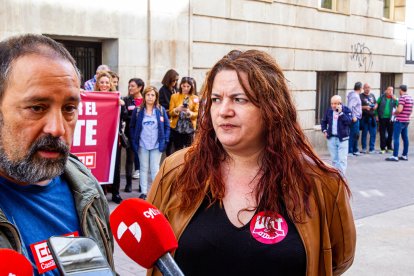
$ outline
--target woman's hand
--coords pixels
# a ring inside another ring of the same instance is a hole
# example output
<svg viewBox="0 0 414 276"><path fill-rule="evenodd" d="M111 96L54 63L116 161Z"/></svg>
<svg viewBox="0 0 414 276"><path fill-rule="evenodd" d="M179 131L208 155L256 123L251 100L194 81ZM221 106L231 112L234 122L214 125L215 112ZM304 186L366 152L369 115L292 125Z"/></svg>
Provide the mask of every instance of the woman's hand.
<svg viewBox="0 0 414 276"><path fill-rule="evenodd" d="M119 105L124 106L125 104L125 102L121 99L119 99Z"/></svg>
<svg viewBox="0 0 414 276"><path fill-rule="evenodd" d="M180 106L179 106L175 108L174 109L174 113L178 115L180 112L185 112L186 114L190 112L188 108L187 108L182 105Z"/></svg>

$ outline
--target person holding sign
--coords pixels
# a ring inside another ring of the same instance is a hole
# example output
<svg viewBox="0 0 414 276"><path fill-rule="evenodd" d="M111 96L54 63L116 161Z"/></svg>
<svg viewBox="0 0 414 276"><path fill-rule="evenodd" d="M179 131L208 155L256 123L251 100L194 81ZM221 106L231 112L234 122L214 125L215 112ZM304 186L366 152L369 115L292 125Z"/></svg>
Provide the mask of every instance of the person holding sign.
<svg viewBox="0 0 414 276"><path fill-rule="evenodd" d="M51 257L46 242L51 236L70 235L74 236L82 235L94 238L114 270L113 253L114 245L109 223L109 210L107 201L98 182L88 169L70 151L76 124L78 120L80 97L80 76L74 60L64 46L45 36L32 34L28 34L9 38L0 42L0 222L0 248L9 248L24 254L33 264L35 275L60 275Z"/></svg>
<svg viewBox="0 0 414 276"><path fill-rule="evenodd" d="M113 83L111 74L107 71L99 71L96 78L97 80L94 86L94 91L101 92L107 92L116 91L116 88L114 84Z"/></svg>
<svg viewBox="0 0 414 276"><path fill-rule="evenodd" d="M356 238L355 226L349 202L350 191L344 178L337 170L326 164L315 153L301 128L293 99L282 70L273 58L263 51L251 50L243 52L234 50L217 62L209 72L202 93L201 116L194 142L191 146L166 158L148 196L148 201L157 207L168 219L178 239L178 246L174 258L185 275L339 275L350 267L354 259ZM154 268L148 275L161 275Z"/></svg>
<svg viewBox="0 0 414 276"><path fill-rule="evenodd" d="M152 86L150 86L145 89L143 95L144 99L140 107L137 108L133 111L130 124L131 129L132 143L133 148L138 154L140 162L140 178L141 194L139 198L146 199L147 193L150 188L150 185L154 179L159 169L162 152L164 152L168 143L170 134L170 124L166 109L159 104L159 94L156 88ZM150 183L148 181L148 170L151 173L150 178Z"/></svg>
<svg viewBox="0 0 414 276"><path fill-rule="evenodd" d="M118 204L122 201L122 199L119 193L120 187L120 176L121 154L121 149L122 147L120 139L121 137L118 136L118 143L116 155L116 160L115 167L114 178L111 191L112 193L112 201ZM107 71L100 71L97 75L94 89L98 92L116 92L116 87L113 81L111 73ZM118 103L122 106L125 104L121 98ZM121 124L119 124L119 131L121 131Z"/></svg>

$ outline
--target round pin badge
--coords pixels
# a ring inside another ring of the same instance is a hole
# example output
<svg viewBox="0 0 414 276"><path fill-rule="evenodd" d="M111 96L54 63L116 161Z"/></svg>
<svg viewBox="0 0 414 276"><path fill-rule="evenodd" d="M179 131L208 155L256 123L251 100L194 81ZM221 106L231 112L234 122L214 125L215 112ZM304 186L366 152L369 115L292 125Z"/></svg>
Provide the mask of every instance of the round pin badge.
<svg viewBox="0 0 414 276"><path fill-rule="evenodd" d="M266 216L264 211L260 212L253 217L250 223L250 231L252 236L258 241L265 244L275 244L280 242L287 236L288 232L288 225L285 219L281 215L277 213L272 213L276 216L270 216L268 211Z"/></svg>

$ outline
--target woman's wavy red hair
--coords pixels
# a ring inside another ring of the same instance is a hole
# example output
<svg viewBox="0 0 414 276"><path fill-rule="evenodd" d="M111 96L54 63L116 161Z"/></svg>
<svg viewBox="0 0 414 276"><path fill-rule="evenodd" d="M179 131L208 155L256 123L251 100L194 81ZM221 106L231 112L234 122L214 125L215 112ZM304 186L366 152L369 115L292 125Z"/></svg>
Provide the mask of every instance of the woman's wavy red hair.
<svg viewBox="0 0 414 276"><path fill-rule="evenodd" d="M305 211L310 216L309 196L313 187L314 177L321 177L328 174L338 179L342 179L341 175L334 169L328 166L316 155L297 121L297 113L282 71L276 62L269 54L256 50L249 50L244 52L233 50L216 63L208 73L202 93L203 104L200 104L198 127L198 132L192 145L186 154L184 166L177 178L181 180L175 184L175 189L179 194L180 202L175 206L184 212L192 210L194 202L211 195L211 202L221 201L226 193L219 164L227 158L226 152L216 137L210 114L212 86L217 73L223 70L233 70L237 72L239 80L247 96L252 103L260 108L265 128L266 146L262 156L259 182L254 192L258 210L275 211L285 209L292 220L301 222ZM241 80L241 73L246 76L250 87L246 87ZM306 175L306 171L314 172Z"/></svg>

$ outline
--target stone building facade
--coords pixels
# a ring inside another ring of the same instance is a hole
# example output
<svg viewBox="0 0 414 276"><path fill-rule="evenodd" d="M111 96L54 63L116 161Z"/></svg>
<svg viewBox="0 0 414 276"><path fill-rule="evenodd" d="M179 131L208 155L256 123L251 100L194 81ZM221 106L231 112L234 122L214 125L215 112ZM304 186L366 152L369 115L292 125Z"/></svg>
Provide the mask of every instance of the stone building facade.
<svg viewBox="0 0 414 276"><path fill-rule="evenodd" d="M207 71L218 59L232 49L261 49L273 55L284 70L298 108L301 124L314 145L321 148L325 147L319 128L321 114L328 107L330 96L334 94L345 96L356 81L368 82L377 96L390 84L397 88L402 82L408 85L410 94L414 96L414 0L208 0L82 0L0 0L0 40L12 35L31 32L45 34L64 43L77 58L85 79L90 77L99 63L107 64L120 75L120 90L122 94L127 94L127 80L133 77L139 77L159 87L160 81L167 70L174 67L182 76L194 76L200 88ZM411 138L414 131L411 127Z"/></svg>

